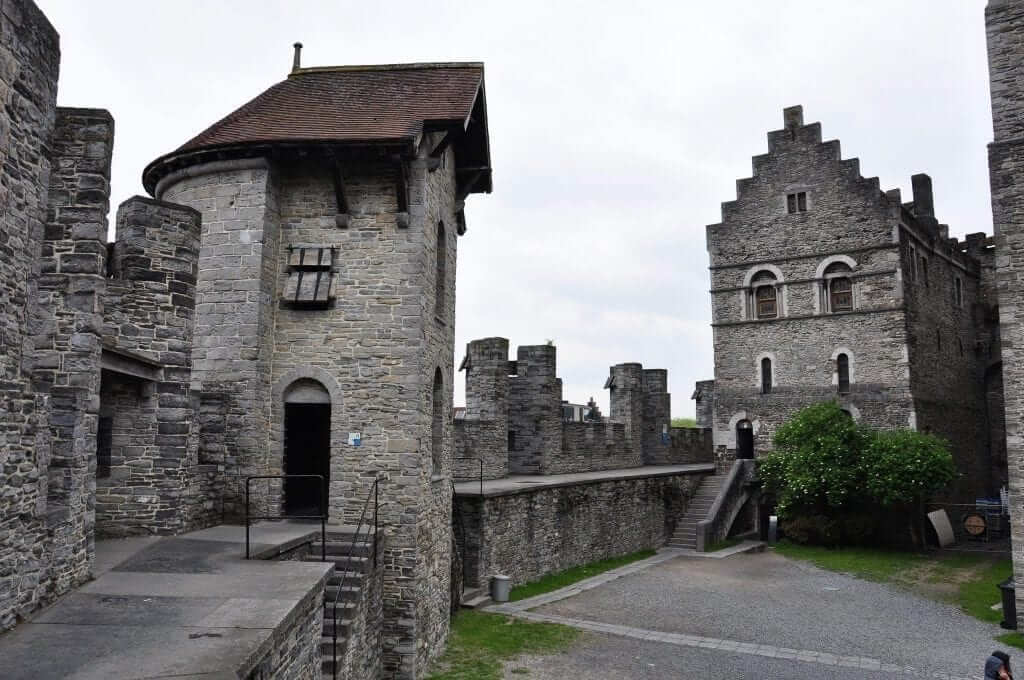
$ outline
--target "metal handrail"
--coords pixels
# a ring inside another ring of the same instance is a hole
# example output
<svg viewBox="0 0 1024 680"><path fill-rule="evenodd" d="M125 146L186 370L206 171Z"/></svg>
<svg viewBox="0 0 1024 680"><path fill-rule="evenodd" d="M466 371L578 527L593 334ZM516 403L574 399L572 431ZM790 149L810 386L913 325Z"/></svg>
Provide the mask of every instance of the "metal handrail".
<svg viewBox="0 0 1024 680"><path fill-rule="evenodd" d="M373 532L371 563L372 567L376 570L377 560L379 526L378 521L379 499L379 485L381 478L377 477L374 481L369 494L364 502L359 521L353 534L348 553L350 560L354 555L356 545L366 519L366 515L371 497L374 503L373 520ZM338 588L331 603L331 612L334 623L332 630L332 677L337 678L338 671L337 648L337 640L338 622L336 610L339 598L343 592L352 570L346 569L339 581ZM326 620L328 603L326 596L324 602L324 617Z"/></svg>
<svg viewBox="0 0 1024 680"><path fill-rule="evenodd" d="M327 511L326 501L327 495L326 481L323 475L303 474L296 475L271 475L249 476L245 477L245 558L250 560L250 520L308 519L319 519L321 524L322 561L326 561L326 533ZM290 515L268 516L250 514L250 484L252 480L271 479L301 479L301 478L321 480L319 497L320 515Z"/></svg>
<svg viewBox="0 0 1024 680"><path fill-rule="evenodd" d="M481 457L455 457L452 461L467 460L476 460L479 465L479 476L478 474L480 494L483 497L484 469L484 463ZM456 478L454 474L453 475L452 480L458 479L467 480L475 479L477 478L468 477Z"/></svg>

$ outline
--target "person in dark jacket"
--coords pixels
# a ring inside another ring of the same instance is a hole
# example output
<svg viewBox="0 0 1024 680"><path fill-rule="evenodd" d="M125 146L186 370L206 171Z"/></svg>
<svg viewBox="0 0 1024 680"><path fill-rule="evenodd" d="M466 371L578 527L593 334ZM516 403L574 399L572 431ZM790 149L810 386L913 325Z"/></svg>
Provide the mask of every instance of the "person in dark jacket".
<svg viewBox="0 0 1024 680"><path fill-rule="evenodd" d="M984 676L985 680L1012 680L1010 666L1009 655L1004 652L996 650L985 662Z"/></svg>

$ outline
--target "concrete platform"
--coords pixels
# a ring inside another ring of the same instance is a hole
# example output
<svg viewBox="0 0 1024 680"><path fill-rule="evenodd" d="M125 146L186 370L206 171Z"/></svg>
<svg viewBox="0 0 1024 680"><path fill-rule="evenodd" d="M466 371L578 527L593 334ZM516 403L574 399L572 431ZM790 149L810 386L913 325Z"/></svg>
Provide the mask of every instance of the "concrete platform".
<svg viewBox="0 0 1024 680"><path fill-rule="evenodd" d="M464 481L454 484L456 496L480 497L503 496L529 492L544 488L550 488L631 479L670 476L684 474L712 474L716 471L713 463L667 466L647 466L582 473L576 473L553 475L512 475L500 479L483 481L482 489L479 481Z"/></svg>
<svg viewBox="0 0 1024 680"><path fill-rule="evenodd" d="M291 561L244 560L244 526L221 526L176 537L122 539L97 542L96 579L75 591L0 638L0 677L10 680L56 678L83 680L183 677L226 678L246 677L268 650L275 631L287 623L302 601L321 590L334 565ZM283 522L254 525L251 538L254 548L272 554L320 535L319 525Z"/></svg>

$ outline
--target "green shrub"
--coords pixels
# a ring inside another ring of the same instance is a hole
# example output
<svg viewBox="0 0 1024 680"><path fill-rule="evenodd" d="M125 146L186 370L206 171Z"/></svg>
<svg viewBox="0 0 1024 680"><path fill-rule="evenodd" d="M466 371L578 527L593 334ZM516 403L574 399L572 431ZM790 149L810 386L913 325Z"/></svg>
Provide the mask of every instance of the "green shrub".
<svg viewBox="0 0 1024 680"><path fill-rule="evenodd" d="M893 510L915 509L930 495L948 484L956 475L948 445L938 436L908 430L878 431L860 426L833 401L805 407L779 428L774 437L775 450L758 459L759 473L767 492L775 495L783 531L795 542L829 545L868 543L874 539L882 517L893 516Z"/></svg>
<svg viewBox="0 0 1024 680"><path fill-rule="evenodd" d="M935 435L908 430L874 431L864 453L867 492L881 505L916 504L954 479L956 471L947 443Z"/></svg>

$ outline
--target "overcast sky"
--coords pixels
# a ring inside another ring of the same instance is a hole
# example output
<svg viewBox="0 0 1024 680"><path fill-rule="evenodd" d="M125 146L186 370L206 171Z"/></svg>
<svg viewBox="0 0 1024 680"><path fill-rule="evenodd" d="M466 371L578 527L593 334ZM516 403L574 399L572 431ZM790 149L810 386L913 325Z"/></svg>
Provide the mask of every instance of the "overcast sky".
<svg viewBox="0 0 1024 680"><path fill-rule="evenodd" d="M583 403L592 395L607 409L607 392L601 389L611 364L635 360L650 368L668 368L675 417L693 414L692 383L713 376L705 226L720 220L720 203L735 198L735 179L750 176L750 156L766 151L765 132L782 126L782 107L802 103L806 122L821 121L825 139L840 138L844 157L860 157L862 174L880 177L883 189L900 187L910 201L910 174L926 171L933 178L937 216L957 235L991 229L986 150L991 134L982 0L738 0L709 3L690 0L660 3L518 2L332 2L36 0L61 34L60 105L109 108L116 121L112 204L142 191L140 173L149 161L173 148L288 75L295 40L304 42L303 66L462 60L485 61L495 193L472 196L467 203L468 233L459 240L456 363L470 339L500 335L513 345L556 342L565 398ZM456 378L456 403L463 403L462 374Z"/></svg>

